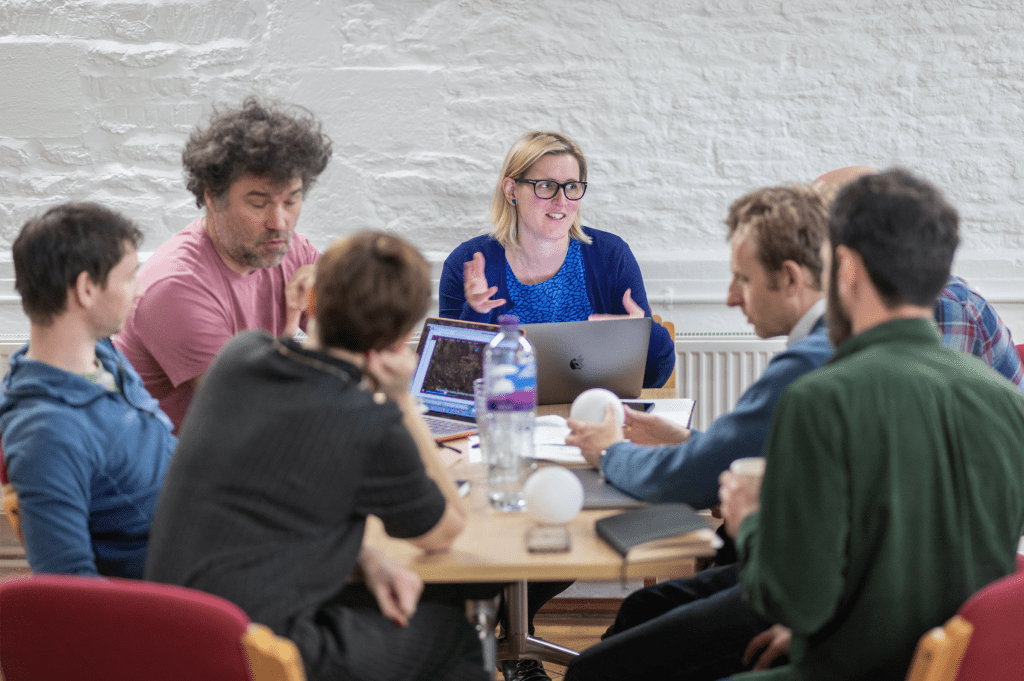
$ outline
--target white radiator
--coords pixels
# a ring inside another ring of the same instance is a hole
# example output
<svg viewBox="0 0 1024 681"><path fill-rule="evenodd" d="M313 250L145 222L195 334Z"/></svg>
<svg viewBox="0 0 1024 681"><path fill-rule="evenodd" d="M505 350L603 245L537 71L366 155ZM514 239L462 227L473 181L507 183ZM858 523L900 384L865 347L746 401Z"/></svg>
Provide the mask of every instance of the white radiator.
<svg viewBox="0 0 1024 681"><path fill-rule="evenodd" d="M9 368L9 360L11 355L25 344L28 338L7 334L0 334L0 377L6 374Z"/></svg>
<svg viewBox="0 0 1024 681"><path fill-rule="evenodd" d="M785 348L785 338L766 340L751 337L741 338L716 336L696 337L678 334L676 339L677 365L676 376L680 397L694 399L695 403L691 424L693 429L704 430L719 416L732 410L740 396L761 374L772 357Z"/></svg>

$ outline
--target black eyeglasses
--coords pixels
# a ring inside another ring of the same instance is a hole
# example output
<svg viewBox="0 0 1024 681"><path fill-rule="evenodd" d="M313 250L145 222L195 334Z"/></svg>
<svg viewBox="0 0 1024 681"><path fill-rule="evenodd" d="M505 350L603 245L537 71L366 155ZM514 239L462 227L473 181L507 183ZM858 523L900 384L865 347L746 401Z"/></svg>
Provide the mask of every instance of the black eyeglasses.
<svg viewBox="0 0 1024 681"><path fill-rule="evenodd" d="M550 199L555 197L561 188L567 200L578 201L584 196L587 187L587 183L582 181L571 181L564 183L559 183L552 180L541 180L517 179L516 182L527 183L532 185L536 197L542 199Z"/></svg>

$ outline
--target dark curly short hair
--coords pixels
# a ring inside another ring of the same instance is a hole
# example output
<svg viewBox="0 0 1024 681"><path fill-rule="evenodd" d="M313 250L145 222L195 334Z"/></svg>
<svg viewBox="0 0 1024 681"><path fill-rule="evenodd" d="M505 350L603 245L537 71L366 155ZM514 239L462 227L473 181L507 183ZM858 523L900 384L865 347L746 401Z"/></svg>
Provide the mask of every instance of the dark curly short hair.
<svg viewBox="0 0 1024 681"><path fill-rule="evenodd" d="M306 109L297 106L295 115L283 110L282 105L261 101L254 95L244 100L240 108L215 112L208 128L198 129L190 136L182 155L187 188L195 195L198 208L205 206L205 195L208 190L214 198L223 197L234 181L245 174L268 176L276 182L284 183L301 176L304 193L308 191L330 160L332 153L332 143L322 130L322 124Z"/></svg>
<svg viewBox="0 0 1024 681"><path fill-rule="evenodd" d="M865 176L847 185L837 196L832 204L829 224L834 263L834 249L842 244L860 254L872 283L885 304L891 308L904 304L931 308L948 280L955 252L959 244L959 213L933 185L903 169L895 168L879 174Z"/></svg>

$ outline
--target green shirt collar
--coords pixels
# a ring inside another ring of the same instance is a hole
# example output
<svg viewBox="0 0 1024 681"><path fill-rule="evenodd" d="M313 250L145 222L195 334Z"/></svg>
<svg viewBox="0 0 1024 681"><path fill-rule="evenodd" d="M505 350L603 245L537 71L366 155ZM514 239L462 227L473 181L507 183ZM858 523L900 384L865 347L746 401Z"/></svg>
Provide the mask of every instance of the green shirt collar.
<svg viewBox="0 0 1024 681"><path fill-rule="evenodd" d="M920 318L900 319L882 323L848 339L840 345L831 361L839 361L862 350L871 345L878 343L887 343L896 341L922 345L941 346L941 339L933 320Z"/></svg>

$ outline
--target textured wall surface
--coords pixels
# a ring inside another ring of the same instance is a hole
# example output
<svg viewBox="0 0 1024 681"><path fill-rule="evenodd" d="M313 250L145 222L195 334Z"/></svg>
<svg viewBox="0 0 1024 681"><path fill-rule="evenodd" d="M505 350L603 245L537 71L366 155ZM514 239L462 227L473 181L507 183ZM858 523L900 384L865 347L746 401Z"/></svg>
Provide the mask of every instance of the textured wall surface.
<svg viewBox="0 0 1024 681"><path fill-rule="evenodd" d="M722 221L730 201L759 186L811 179L828 169L854 163L907 166L937 183L961 211L965 239L956 269L992 298L1024 340L1024 235L1021 230L1022 80L1024 13L1016 0L870 0L856 4L831 0L565 0L556 4L518 0L389 0L376 3L312 0L0 0L0 253L9 259L9 243L26 218L59 201L95 199L127 213L143 226L149 251L199 213L181 181L180 150L190 130L220 106L255 93L305 105L322 117L335 144L335 158L307 200L299 227L320 246L364 226L405 234L439 262L456 243L488 229L487 206L503 155L518 136L532 128L560 130L575 138L589 158L591 184L582 207L585 224L617 232L633 245L656 307L683 331L745 331L743 316L722 306L729 271ZM11 290L9 261L0 314L0 331L23 332L26 326Z"/></svg>

